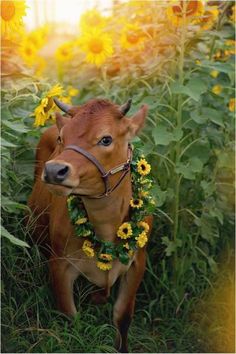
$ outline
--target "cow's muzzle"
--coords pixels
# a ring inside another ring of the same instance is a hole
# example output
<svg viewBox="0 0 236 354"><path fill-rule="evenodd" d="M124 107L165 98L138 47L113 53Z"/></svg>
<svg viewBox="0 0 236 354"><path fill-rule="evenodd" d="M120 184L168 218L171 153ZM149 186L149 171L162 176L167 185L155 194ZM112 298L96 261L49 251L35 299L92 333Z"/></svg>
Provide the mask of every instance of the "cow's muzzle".
<svg viewBox="0 0 236 354"><path fill-rule="evenodd" d="M68 176L70 172L70 166L64 163L57 163L47 162L45 165L45 166L43 174L43 180L47 183L57 184L61 184Z"/></svg>

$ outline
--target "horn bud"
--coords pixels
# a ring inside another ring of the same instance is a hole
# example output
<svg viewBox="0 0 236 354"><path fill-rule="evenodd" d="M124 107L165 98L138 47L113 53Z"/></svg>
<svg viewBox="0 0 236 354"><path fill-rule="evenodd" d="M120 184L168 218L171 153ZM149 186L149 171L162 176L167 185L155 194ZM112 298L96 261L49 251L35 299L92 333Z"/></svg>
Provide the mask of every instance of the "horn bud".
<svg viewBox="0 0 236 354"><path fill-rule="evenodd" d="M126 103L121 106L120 107L120 111L124 117L125 114L126 116L126 114L130 109L132 101L131 97Z"/></svg>

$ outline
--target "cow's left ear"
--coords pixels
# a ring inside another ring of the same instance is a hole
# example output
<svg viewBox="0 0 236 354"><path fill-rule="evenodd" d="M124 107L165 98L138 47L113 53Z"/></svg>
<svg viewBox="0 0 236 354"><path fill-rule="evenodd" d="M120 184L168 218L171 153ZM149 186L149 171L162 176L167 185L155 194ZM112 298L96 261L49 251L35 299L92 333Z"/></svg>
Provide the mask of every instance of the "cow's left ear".
<svg viewBox="0 0 236 354"><path fill-rule="evenodd" d="M139 111L130 119L129 120L129 139L131 139L139 133L140 131L144 126L148 110L148 106L147 105L143 105Z"/></svg>
<svg viewBox="0 0 236 354"><path fill-rule="evenodd" d="M69 119L64 117L58 112L55 112L56 122L57 127L59 132L66 123L66 119L67 120Z"/></svg>

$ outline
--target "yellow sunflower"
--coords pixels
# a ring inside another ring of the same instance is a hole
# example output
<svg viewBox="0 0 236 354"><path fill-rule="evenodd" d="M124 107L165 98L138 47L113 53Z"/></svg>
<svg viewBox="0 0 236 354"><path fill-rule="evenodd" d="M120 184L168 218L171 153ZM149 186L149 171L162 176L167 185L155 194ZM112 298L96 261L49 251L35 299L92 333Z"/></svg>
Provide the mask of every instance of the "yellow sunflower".
<svg viewBox="0 0 236 354"><path fill-rule="evenodd" d="M122 224L119 228L117 232L117 236L121 238L122 239L126 239L131 237L132 235L132 229L130 223L125 222L125 223Z"/></svg>
<svg viewBox="0 0 236 354"><path fill-rule="evenodd" d="M77 221L75 223L75 224L80 225L85 223L89 220L85 217L84 217L77 219Z"/></svg>
<svg viewBox="0 0 236 354"><path fill-rule="evenodd" d="M217 95L221 95L220 94L222 91L222 86L220 85L214 85L211 91L215 94Z"/></svg>
<svg viewBox="0 0 236 354"><path fill-rule="evenodd" d="M141 190L139 194L140 196L140 198L144 198L148 197L149 193L150 192L146 191Z"/></svg>
<svg viewBox="0 0 236 354"><path fill-rule="evenodd" d="M41 99L40 103L35 109L33 115L35 118L34 126L38 127L39 126L43 126L47 120L51 117L51 114L56 106L54 102L52 97L61 95L63 90L61 86L58 84L54 86L45 94L45 97Z"/></svg>
<svg viewBox="0 0 236 354"><path fill-rule="evenodd" d="M121 37L120 42L121 42L121 46L126 49L133 48L138 48L142 49L144 44L145 37L141 27L136 24L127 24L123 29L121 33Z"/></svg>
<svg viewBox="0 0 236 354"><path fill-rule="evenodd" d="M136 244L137 242L138 247L143 248L147 242L148 240L148 239L147 235L145 231L144 231L138 235L135 239L136 239Z"/></svg>
<svg viewBox="0 0 236 354"><path fill-rule="evenodd" d="M123 243L123 247L127 249L128 251L130 249L129 244L127 241L124 245Z"/></svg>
<svg viewBox="0 0 236 354"><path fill-rule="evenodd" d="M14 32L18 31L23 24L22 17L26 15L26 2L21 0L14 1L12 0L1 0L1 33L4 35L9 35L13 32Z"/></svg>
<svg viewBox="0 0 236 354"><path fill-rule="evenodd" d="M217 20L219 15L219 11L217 7L216 6L212 6L212 7L205 11L202 17L196 22L200 23L201 27L201 29L206 30L207 30L211 29L214 25L216 21Z"/></svg>
<svg viewBox="0 0 236 354"><path fill-rule="evenodd" d="M63 43L60 47L57 48L55 55L56 59L60 62L66 62L71 60L73 56L73 46L74 46L72 42L65 42L67 43Z"/></svg>
<svg viewBox="0 0 236 354"><path fill-rule="evenodd" d="M192 0L194 1L180 1L173 5L168 7L166 11L168 20L174 25L177 26L182 25L184 21L184 8L186 9L185 18L187 23L188 22L193 22L199 19L199 17L203 15L204 11L204 6L202 1ZM183 4L186 3L186 5Z"/></svg>
<svg viewBox="0 0 236 354"><path fill-rule="evenodd" d="M144 158L143 158L139 160L137 164L137 170L140 175L144 176L149 174L151 170L151 167Z"/></svg>
<svg viewBox="0 0 236 354"><path fill-rule="evenodd" d="M102 270L104 271L109 270L112 268L112 262L108 262L104 263L105 262L98 261L97 263L97 267Z"/></svg>
<svg viewBox="0 0 236 354"><path fill-rule="evenodd" d="M230 55L235 55L236 45L236 41L234 40L227 40L226 39L225 44L228 48L227 49L224 53L229 56Z"/></svg>
<svg viewBox="0 0 236 354"><path fill-rule="evenodd" d="M23 40L19 48L19 54L26 64L31 67L32 66L33 66L37 58L37 50L35 46L26 39L27 40Z"/></svg>
<svg viewBox="0 0 236 354"><path fill-rule="evenodd" d="M101 15L96 9L92 9L87 11L81 16L80 23L80 27L82 31L89 31L93 28L103 28L106 24L106 18Z"/></svg>
<svg viewBox="0 0 236 354"><path fill-rule="evenodd" d="M71 105L72 103L71 97L69 96L63 96L65 97L60 97L60 101L66 104ZM59 110L60 112L60 109Z"/></svg>
<svg viewBox="0 0 236 354"><path fill-rule="evenodd" d="M210 74L213 78L217 78L219 74L219 71L216 70L212 70L210 73Z"/></svg>
<svg viewBox="0 0 236 354"><path fill-rule="evenodd" d="M90 30L90 31L83 34L78 41L78 43L83 51L86 53L86 59L85 57L86 62L94 64L99 67L102 63L103 64L108 57L112 56L113 52L112 40L110 36L107 34L96 28Z"/></svg>
<svg viewBox="0 0 236 354"><path fill-rule="evenodd" d="M87 241L84 241L82 248L83 252L87 255L87 257L91 258L94 257L94 249L92 248L92 244L91 242L86 240Z"/></svg>
<svg viewBox="0 0 236 354"><path fill-rule="evenodd" d="M134 255L134 250L129 250L128 254L130 258Z"/></svg>
<svg viewBox="0 0 236 354"><path fill-rule="evenodd" d="M143 200L141 199L133 199L133 197L130 201L130 205L131 207L139 209L140 208L143 206Z"/></svg>
<svg viewBox="0 0 236 354"><path fill-rule="evenodd" d="M28 34L27 34L26 38L28 42L34 46L35 46L36 49L38 49L42 48L45 43L46 37L43 30L40 28L38 29L33 31Z"/></svg>
<svg viewBox="0 0 236 354"><path fill-rule="evenodd" d="M235 16L236 18L235 13L236 5L234 5L231 9L231 14L230 19L234 24L235 22Z"/></svg>
<svg viewBox="0 0 236 354"><path fill-rule="evenodd" d="M234 112L235 110L235 100L236 102L235 98L231 98L229 102L229 110L230 112Z"/></svg>
<svg viewBox="0 0 236 354"><path fill-rule="evenodd" d="M145 221L140 221L139 223L138 221L138 225L137 223L138 227L142 227L147 234L149 230L149 226L148 223L144 222Z"/></svg>
<svg viewBox="0 0 236 354"><path fill-rule="evenodd" d="M78 95L79 94L79 90L78 89L73 87L74 86L68 86L67 90L68 94L70 97L74 97Z"/></svg>
<svg viewBox="0 0 236 354"><path fill-rule="evenodd" d="M108 261L112 261L112 255L108 254L101 253L100 255L99 253L99 259L102 260Z"/></svg>
<svg viewBox="0 0 236 354"><path fill-rule="evenodd" d="M89 234L90 236L92 232L91 231L91 230L86 230L82 236L85 237L89 236Z"/></svg>

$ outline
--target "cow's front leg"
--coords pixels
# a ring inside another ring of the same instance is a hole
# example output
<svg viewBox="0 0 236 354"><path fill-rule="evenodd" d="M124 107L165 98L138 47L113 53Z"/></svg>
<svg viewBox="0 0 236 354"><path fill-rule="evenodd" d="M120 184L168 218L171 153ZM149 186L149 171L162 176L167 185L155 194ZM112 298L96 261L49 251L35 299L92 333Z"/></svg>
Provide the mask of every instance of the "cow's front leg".
<svg viewBox="0 0 236 354"><path fill-rule="evenodd" d="M69 316L74 316L77 312L74 301L73 289L74 281L79 276L79 271L71 264L65 259L58 258L52 257L49 262L50 266L50 272L53 290L56 298L57 304L58 309L62 312Z"/></svg>
<svg viewBox="0 0 236 354"><path fill-rule="evenodd" d="M120 352L128 352L128 346L127 339L129 326L131 322L133 315L134 310L136 293L144 274L146 259L146 254L144 249L140 249L135 259L126 274L122 276L119 290L118 297L114 306L113 316L113 320L117 330L115 345L116 349Z"/></svg>

